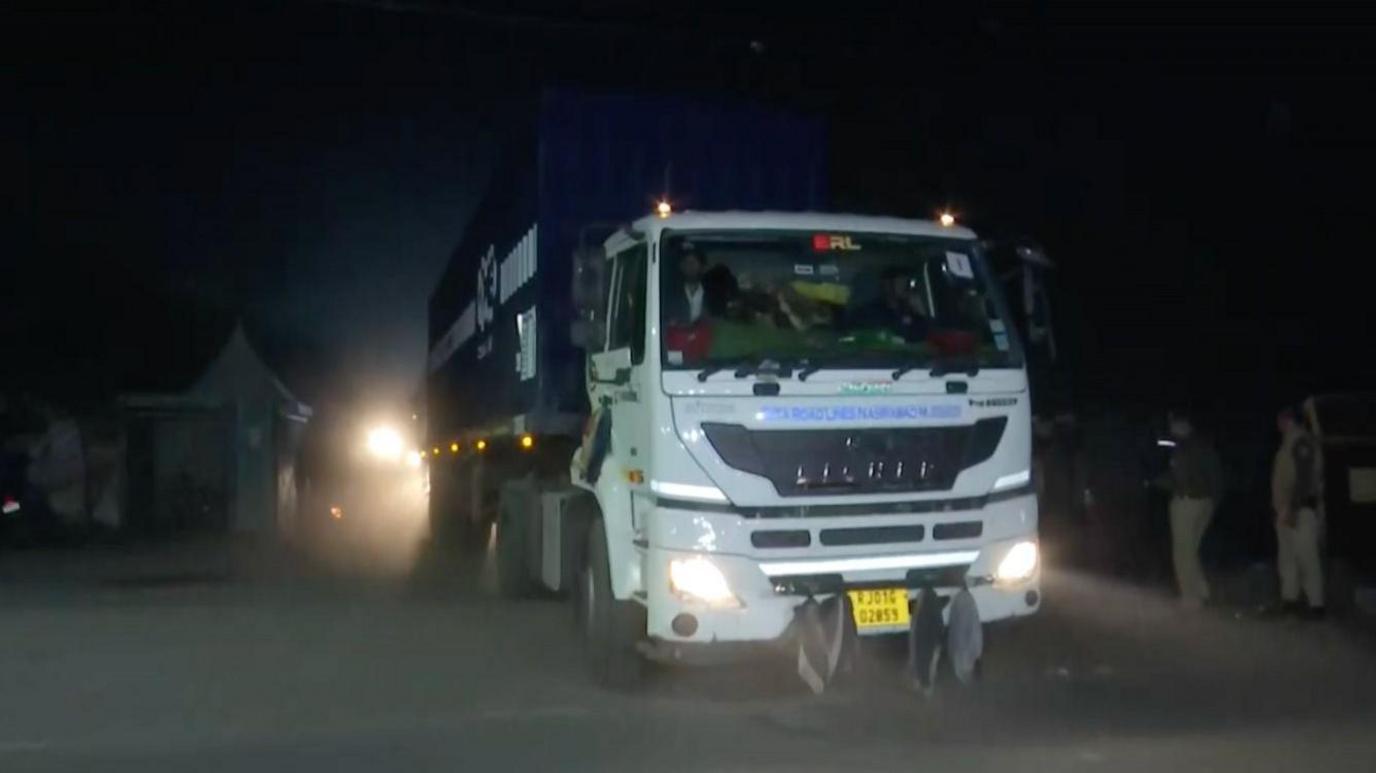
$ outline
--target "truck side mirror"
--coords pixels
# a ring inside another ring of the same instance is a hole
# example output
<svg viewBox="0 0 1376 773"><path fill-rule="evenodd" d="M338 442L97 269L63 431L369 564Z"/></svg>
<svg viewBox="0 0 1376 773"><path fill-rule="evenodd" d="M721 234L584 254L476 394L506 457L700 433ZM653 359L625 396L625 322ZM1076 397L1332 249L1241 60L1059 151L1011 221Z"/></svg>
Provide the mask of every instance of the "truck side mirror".
<svg viewBox="0 0 1376 773"><path fill-rule="evenodd" d="M572 344L576 347L592 352L602 351L604 341L604 327L597 321L579 317L572 322L569 331Z"/></svg>
<svg viewBox="0 0 1376 773"><path fill-rule="evenodd" d="M604 342L604 329L606 290L605 285L607 261L604 249L598 246L576 249L572 259L572 298L576 311L576 317L569 329L571 341L576 347L591 351L600 351Z"/></svg>
<svg viewBox="0 0 1376 773"><path fill-rule="evenodd" d="M1038 245L1024 242L1016 245L1015 251L1020 261L1025 265L1032 265L1044 269L1051 269L1054 265L1044 250Z"/></svg>
<svg viewBox="0 0 1376 773"><path fill-rule="evenodd" d="M572 289L573 300L580 317L599 319L603 317L603 309L606 293L604 284L607 261L605 252L601 246L580 248L573 254Z"/></svg>
<svg viewBox="0 0 1376 773"><path fill-rule="evenodd" d="M1044 350L1049 359L1053 362L1058 358L1047 285L1047 275L1054 269L1054 265L1040 245L1025 241L1015 244L1015 252L1021 266L1022 278L1022 296L1021 301L1026 328L1024 335L1030 345Z"/></svg>

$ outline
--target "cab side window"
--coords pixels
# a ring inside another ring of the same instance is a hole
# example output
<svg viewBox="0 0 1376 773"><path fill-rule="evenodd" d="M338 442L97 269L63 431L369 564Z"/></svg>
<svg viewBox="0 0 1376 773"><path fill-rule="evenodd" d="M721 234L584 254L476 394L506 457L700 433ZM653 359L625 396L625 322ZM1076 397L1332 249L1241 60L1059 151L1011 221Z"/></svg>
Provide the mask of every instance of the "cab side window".
<svg viewBox="0 0 1376 773"><path fill-rule="evenodd" d="M643 363L645 352L646 322L646 280L647 248L643 243L620 252L615 258L615 273L617 280L613 293L615 297L611 314L608 350L630 347L632 363L637 364Z"/></svg>

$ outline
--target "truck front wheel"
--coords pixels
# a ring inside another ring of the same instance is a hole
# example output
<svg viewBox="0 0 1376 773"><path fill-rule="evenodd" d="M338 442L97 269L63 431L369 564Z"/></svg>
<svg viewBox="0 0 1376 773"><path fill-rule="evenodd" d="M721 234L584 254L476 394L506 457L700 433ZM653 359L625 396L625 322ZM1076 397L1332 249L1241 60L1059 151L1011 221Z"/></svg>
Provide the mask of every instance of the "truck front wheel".
<svg viewBox="0 0 1376 773"><path fill-rule="evenodd" d="M633 602L617 600L612 592L606 535L602 520L598 519L591 523L575 593L577 616L587 666L594 680L606 687L625 689L638 684L644 672L644 661L635 648L644 637L646 622L644 608Z"/></svg>
<svg viewBox="0 0 1376 773"><path fill-rule="evenodd" d="M498 591L503 597L515 599L530 596L534 588L526 562L528 531L528 525L515 504L503 501L501 515L497 524L495 557Z"/></svg>

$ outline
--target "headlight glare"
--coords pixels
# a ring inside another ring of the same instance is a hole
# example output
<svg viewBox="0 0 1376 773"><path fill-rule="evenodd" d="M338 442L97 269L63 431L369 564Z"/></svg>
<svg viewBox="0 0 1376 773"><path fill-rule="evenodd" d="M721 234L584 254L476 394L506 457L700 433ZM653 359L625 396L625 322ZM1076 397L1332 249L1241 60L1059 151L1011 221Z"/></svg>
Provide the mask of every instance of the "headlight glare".
<svg viewBox="0 0 1376 773"><path fill-rule="evenodd" d="M1004 556L998 565L995 575L995 581L1002 583L1014 583L1024 581L1031 578L1037 569L1039 557L1038 545L1030 541L1023 541L1015 544Z"/></svg>
<svg viewBox="0 0 1376 773"><path fill-rule="evenodd" d="M687 558L671 559L669 566L669 578L671 590L684 599L706 603L711 606L728 607L740 607L740 602L730 588L729 584L721 570L708 558L701 556Z"/></svg>

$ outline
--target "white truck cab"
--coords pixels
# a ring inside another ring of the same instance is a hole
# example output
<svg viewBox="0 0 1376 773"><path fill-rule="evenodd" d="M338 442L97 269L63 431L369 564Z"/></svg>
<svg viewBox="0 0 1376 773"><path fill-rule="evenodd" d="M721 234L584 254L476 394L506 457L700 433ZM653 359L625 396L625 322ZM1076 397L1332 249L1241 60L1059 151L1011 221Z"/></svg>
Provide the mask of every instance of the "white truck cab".
<svg viewBox="0 0 1376 773"><path fill-rule="evenodd" d="M568 475L574 490L550 493L529 526L542 537L521 540L535 576L554 588L572 583L596 676L612 683L634 677L641 657L689 661L731 657L741 648L789 643L801 603L844 596L860 636L908 631L911 598L927 587L943 597L968 588L984 622L1030 615L1040 607L1036 501L1031 487L1029 390L1020 344L975 234L963 228L916 220L810 213L660 211L616 232L600 249L582 255L577 271L585 284L575 336L587 351L586 386L591 413Z"/></svg>

